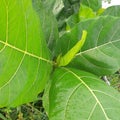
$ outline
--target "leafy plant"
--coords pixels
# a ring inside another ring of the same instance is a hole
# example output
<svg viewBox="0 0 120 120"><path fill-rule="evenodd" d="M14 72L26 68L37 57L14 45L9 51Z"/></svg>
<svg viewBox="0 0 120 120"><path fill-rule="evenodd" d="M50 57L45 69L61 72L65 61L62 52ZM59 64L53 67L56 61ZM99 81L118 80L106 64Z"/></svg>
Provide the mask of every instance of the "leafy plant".
<svg viewBox="0 0 120 120"><path fill-rule="evenodd" d="M71 15L62 14L62 19L58 19L63 8L67 8L64 0L50 0L1 0L0 3L0 76L0 108L7 107L15 107L38 99L37 97L39 93L44 91L43 101L46 112L50 120L120 120L120 94L113 88L101 80L100 77L105 75L109 75L117 71L120 67L120 30L119 23L120 25L119 6L109 8L98 14L98 12L101 8L101 0L96 1L90 0L86 1L81 1L81 4L80 10L73 10L72 14L72 19L78 19L77 22L73 20L72 24L70 23ZM66 30L56 24L60 25L61 21L66 24ZM85 10L89 10L89 14L86 14ZM71 3L74 1L68 1ZM79 3L80 1L75 1Z"/></svg>

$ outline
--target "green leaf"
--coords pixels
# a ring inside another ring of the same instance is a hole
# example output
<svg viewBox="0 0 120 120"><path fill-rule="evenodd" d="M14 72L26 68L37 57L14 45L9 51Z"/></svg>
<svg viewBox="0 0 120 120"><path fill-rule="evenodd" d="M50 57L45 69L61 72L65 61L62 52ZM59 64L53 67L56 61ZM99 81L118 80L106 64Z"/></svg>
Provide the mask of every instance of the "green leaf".
<svg viewBox="0 0 120 120"><path fill-rule="evenodd" d="M100 8L97 12L96 15L98 15L98 16L102 14L105 10L104 8Z"/></svg>
<svg viewBox="0 0 120 120"><path fill-rule="evenodd" d="M90 8L86 6L81 4L80 6L79 13L79 19L82 20L89 18L94 18L95 16L95 12L92 12L94 11Z"/></svg>
<svg viewBox="0 0 120 120"><path fill-rule="evenodd" d="M44 32L46 41L47 41L47 45L48 47L51 51L52 53L52 50L54 47L56 43L56 39L57 40L59 36L57 24L57 21L55 17L52 12L55 8L53 7L57 7L56 3L52 2L56 0L51 0L49 3L48 0L46 0L42 2L39 0L34 0L33 3L33 5L40 18L43 32ZM59 10L55 10L58 12L59 12Z"/></svg>
<svg viewBox="0 0 120 120"><path fill-rule="evenodd" d="M74 25L81 21L85 20L89 18L93 18L97 16L96 15L95 13L90 7L80 4L80 8L78 13L76 14L74 14L67 19L67 25L71 27L69 28L74 27Z"/></svg>
<svg viewBox="0 0 120 120"><path fill-rule="evenodd" d="M75 27L73 26L80 22L78 13L76 14L74 14L69 17L66 21L66 31L68 31L73 27Z"/></svg>
<svg viewBox="0 0 120 120"><path fill-rule="evenodd" d="M102 6L102 0L81 0L80 2L85 5L91 8L95 11L98 11Z"/></svg>
<svg viewBox="0 0 120 120"><path fill-rule="evenodd" d="M65 66L69 64L75 56L80 50L84 44L86 39L87 33L87 31L83 30L83 33L81 38L69 51L63 56L58 56L57 61L57 65L60 66Z"/></svg>
<svg viewBox="0 0 120 120"><path fill-rule="evenodd" d="M56 17L59 16L60 12L63 10L64 6L63 0L42 0L41 3L45 6L48 11L52 11L53 13ZM40 0L33 0L36 2L37 1L39 5Z"/></svg>
<svg viewBox="0 0 120 120"><path fill-rule="evenodd" d="M106 84L97 77L95 75L82 71L76 69L60 68L54 72L54 73L51 79L52 79L52 83L49 94L49 119L52 120L119 120L120 118L120 94L115 90L111 87Z"/></svg>
<svg viewBox="0 0 120 120"><path fill-rule="evenodd" d="M56 17L57 18L59 31L65 30L66 25L65 24L66 18L67 18L71 15L78 12L80 4L80 0L46 0L48 3L47 2L48 6L50 5L48 4L54 5L53 10L53 12ZM45 3L46 5L46 2L44 2Z"/></svg>
<svg viewBox="0 0 120 120"><path fill-rule="evenodd" d="M49 109L49 93L52 82L52 81L53 80L49 79L44 90L44 93L42 98L43 104L43 106L48 117Z"/></svg>
<svg viewBox="0 0 120 120"><path fill-rule="evenodd" d="M102 16L109 15L117 17L120 17L120 11L119 13L120 9L120 5L115 5L117 6L113 6L109 7L106 9L105 10L103 13L102 15L101 13Z"/></svg>
<svg viewBox="0 0 120 120"><path fill-rule="evenodd" d="M7 120L7 118L3 117L5 116L0 113L0 116L1 120Z"/></svg>
<svg viewBox="0 0 120 120"><path fill-rule="evenodd" d="M74 27L69 33L65 33L60 39L57 43L54 53L56 56L60 53L65 54L68 50L72 48L72 47L77 41L76 40L80 39L81 34L84 29L88 32L87 37L84 45L81 50L76 56L70 64L70 66L83 70L88 71L97 75L101 76L114 73L115 72L120 68L120 26L119 28L120 22L120 18L109 16L105 16L103 17L99 17L81 22Z"/></svg>
<svg viewBox="0 0 120 120"><path fill-rule="evenodd" d="M51 69L51 62L49 59L49 54L42 30L40 20L33 8L32 4L32 0L1 0L0 3L0 109L1 107L10 106L15 106L28 102L32 101L37 99L37 95L42 91L45 86L47 80L49 76L49 73Z"/></svg>

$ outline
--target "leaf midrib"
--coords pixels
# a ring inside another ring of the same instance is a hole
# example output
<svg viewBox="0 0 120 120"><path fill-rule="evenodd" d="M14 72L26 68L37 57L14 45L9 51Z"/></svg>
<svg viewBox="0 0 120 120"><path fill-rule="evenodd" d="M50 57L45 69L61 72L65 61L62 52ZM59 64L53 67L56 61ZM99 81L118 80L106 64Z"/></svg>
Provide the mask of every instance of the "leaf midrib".
<svg viewBox="0 0 120 120"><path fill-rule="evenodd" d="M46 62L52 64L52 61L46 59L31 53L25 50L23 50L19 48L17 48L17 47L12 45L7 42L5 42L1 40L0 39L0 43L2 43L5 47L4 46L4 50L6 46L15 50L26 55L28 55L34 58L45 61Z"/></svg>
<svg viewBox="0 0 120 120"><path fill-rule="evenodd" d="M62 68L64 69L75 76L83 85L87 88L95 99L97 103L100 107L103 112L103 113L105 116L106 120L110 120L107 115L102 105L95 94L94 93L86 83L76 74L72 71L66 68Z"/></svg>
<svg viewBox="0 0 120 120"><path fill-rule="evenodd" d="M101 47L103 47L107 45L111 44L115 46L117 48L113 43L118 42L120 42L120 39L114 41L110 41L104 44L97 46L96 47L85 50L75 55L78 56L79 56L85 53L89 52L93 50L98 49Z"/></svg>
<svg viewBox="0 0 120 120"><path fill-rule="evenodd" d="M9 10L8 9L8 5L5 0L4 1L4 2L6 9L6 38L5 42L1 40L0 39L0 43L4 44L4 48L3 46L2 50L0 50L0 52L4 50L6 47L7 46L13 49L26 55L28 55L37 59L42 60L48 63L52 64L52 61L48 60L44 58L31 53L26 50L27 49L27 33L26 36L26 49L24 50L23 50L12 45L8 43L8 30L9 24L8 23L9 19L8 21L9 17L8 15L10 14L8 14ZM26 16L24 12L24 17L26 22ZM26 33L27 31L27 25L26 27L27 23L25 26L26 28ZM23 9L23 11L24 11L24 10Z"/></svg>

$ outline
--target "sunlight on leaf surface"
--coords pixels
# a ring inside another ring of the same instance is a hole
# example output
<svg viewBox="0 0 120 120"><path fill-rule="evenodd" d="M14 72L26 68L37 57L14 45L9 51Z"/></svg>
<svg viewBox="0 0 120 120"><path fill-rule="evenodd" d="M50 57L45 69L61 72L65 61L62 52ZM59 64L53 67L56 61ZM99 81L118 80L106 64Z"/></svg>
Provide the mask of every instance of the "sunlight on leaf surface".
<svg viewBox="0 0 120 120"><path fill-rule="evenodd" d="M32 2L31 0L1 0L0 3L0 107L11 106L15 106L28 102L35 100L37 97L38 93L42 91L45 85L49 71L50 71L51 62L49 59L49 54L41 27L40 20L37 15L33 9Z"/></svg>

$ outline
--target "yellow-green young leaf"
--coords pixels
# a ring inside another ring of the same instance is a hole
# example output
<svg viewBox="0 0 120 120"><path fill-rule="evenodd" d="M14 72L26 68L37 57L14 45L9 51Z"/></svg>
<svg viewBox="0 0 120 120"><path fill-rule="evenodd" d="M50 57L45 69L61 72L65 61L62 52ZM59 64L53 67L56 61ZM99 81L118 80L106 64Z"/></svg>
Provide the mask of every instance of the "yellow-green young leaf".
<svg viewBox="0 0 120 120"><path fill-rule="evenodd" d="M80 3L80 8L78 12L78 13L71 15L66 21L67 27L66 25L66 30L69 30L69 27L71 29L72 28L78 23L82 21L86 20L90 18L95 18L96 16L96 12L95 12L89 7L85 5L81 4Z"/></svg>
<svg viewBox="0 0 120 120"><path fill-rule="evenodd" d="M97 12L96 14L98 15L102 15L100 14L104 13L105 9L104 8L100 8Z"/></svg>
<svg viewBox="0 0 120 120"><path fill-rule="evenodd" d="M67 24L66 27L66 31L69 32L71 28L69 24Z"/></svg>
<svg viewBox="0 0 120 120"><path fill-rule="evenodd" d="M73 59L77 52L79 52L82 47L84 44L86 39L87 33L87 31L83 30L83 33L80 41L79 41L73 46L74 47L70 49L63 57L59 55L57 59L57 65L60 66L65 66L70 63L72 59Z"/></svg>
<svg viewBox="0 0 120 120"><path fill-rule="evenodd" d="M86 20L84 19L92 18L96 17L95 12L89 7L81 4L80 6L79 15L79 21Z"/></svg>

